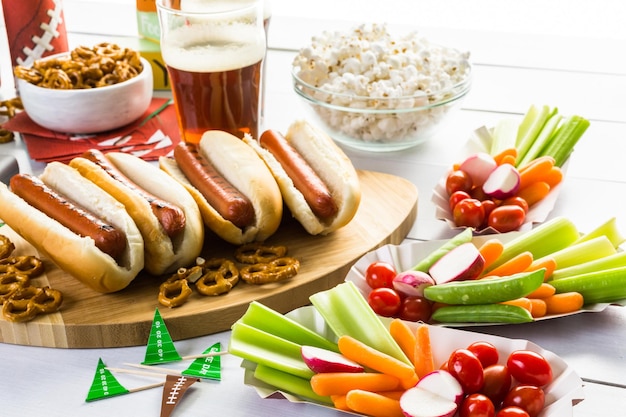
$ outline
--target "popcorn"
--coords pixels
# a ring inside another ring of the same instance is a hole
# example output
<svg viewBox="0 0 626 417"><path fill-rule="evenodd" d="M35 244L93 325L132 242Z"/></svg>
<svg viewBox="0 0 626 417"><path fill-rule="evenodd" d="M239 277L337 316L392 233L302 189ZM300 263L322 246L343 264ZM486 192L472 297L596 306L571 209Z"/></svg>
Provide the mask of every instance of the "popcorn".
<svg viewBox="0 0 626 417"><path fill-rule="evenodd" d="M297 86L314 100L331 105L374 111L368 114L337 110L323 106L316 107L319 116L332 128L350 137L373 142L387 142L400 141L432 127L447 111L446 105L419 112L412 109L449 99L460 93L453 87L468 80L470 75L469 53L433 44L415 31L395 39L387 30L386 25L371 24L358 26L350 32L326 31L312 38L311 44L301 49L293 61L294 74L307 85ZM391 113L375 112L390 109L399 111Z"/></svg>

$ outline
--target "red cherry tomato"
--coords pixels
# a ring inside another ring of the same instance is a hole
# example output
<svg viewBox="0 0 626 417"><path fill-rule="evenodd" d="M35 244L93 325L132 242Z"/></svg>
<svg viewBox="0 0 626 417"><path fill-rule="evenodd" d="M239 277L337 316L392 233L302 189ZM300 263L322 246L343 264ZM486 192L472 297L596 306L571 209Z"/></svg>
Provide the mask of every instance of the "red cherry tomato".
<svg viewBox="0 0 626 417"><path fill-rule="evenodd" d="M459 417L495 417L495 408L493 403L487 396L477 393L468 395L462 402L459 412Z"/></svg>
<svg viewBox="0 0 626 417"><path fill-rule="evenodd" d="M458 380L462 387L465 394L470 394L479 392L483 385L484 381L483 367L482 366L479 359L470 351L466 349L458 349L453 351L448 359L448 371Z"/></svg>
<svg viewBox="0 0 626 417"><path fill-rule="evenodd" d="M506 407L501 409L496 415L496 417L530 417L526 411L518 407L512 406L510 407Z"/></svg>
<svg viewBox="0 0 626 417"><path fill-rule="evenodd" d="M432 312L432 303L424 297L416 296L408 296L403 299L398 315L399 318L404 320L417 322L419 321L428 322Z"/></svg>
<svg viewBox="0 0 626 417"><path fill-rule="evenodd" d="M524 222L526 214L521 206L513 205L501 205L501 206L494 208L491 212L488 218L488 225L498 231L502 233L513 231L518 229Z"/></svg>
<svg viewBox="0 0 626 417"><path fill-rule="evenodd" d="M499 354L497 348L492 344L488 342L484 341L478 341L469 345L467 348L469 350L479 359L484 369L485 368L492 365L497 363L499 359Z"/></svg>
<svg viewBox="0 0 626 417"><path fill-rule="evenodd" d="M484 218L484 210L480 201L474 198L470 198L459 201L454 207L453 212L453 217L454 223L458 226L464 226L468 227L479 228L483 222Z"/></svg>
<svg viewBox="0 0 626 417"><path fill-rule="evenodd" d="M489 199L489 198L484 192L482 186L476 186L469 193L471 197L481 201Z"/></svg>
<svg viewBox="0 0 626 417"><path fill-rule="evenodd" d="M519 350L511 353L507 359L507 366L513 378L522 384L527 384L541 387L551 382L553 378L553 374L550 364L543 356L536 352L528 350Z"/></svg>
<svg viewBox="0 0 626 417"><path fill-rule="evenodd" d="M397 273L395 267L389 263L381 261L376 261L369 265L366 270L365 277L367 283L372 289L384 287L389 288L393 288L393 280Z"/></svg>
<svg viewBox="0 0 626 417"><path fill-rule="evenodd" d="M451 211L453 211L456 204L462 200L466 199L471 198L470 196L467 192L461 191L457 191L453 193L452 193L449 198L449 206Z"/></svg>
<svg viewBox="0 0 626 417"><path fill-rule="evenodd" d="M483 223L480 228L486 227L488 226L487 221L491 212L499 205L494 201L489 199L486 199L481 201L482 207L483 205L484 214L484 218Z"/></svg>
<svg viewBox="0 0 626 417"><path fill-rule="evenodd" d="M514 196L506 199L502 201L501 205L517 205L523 208L525 213L528 213L529 207L528 203L527 202L524 198L518 196Z"/></svg>
<svg viewBox="0 0 626 417"><path fill-rule="evenodd" d="M446 190L449 195L457 191L462 191L469 192L472 188L473 183L471 177L464 171L460 170L456 170L451 172L446 179Z"/></svg>
<svg viewBox="0 0 626 417"><path fill-rule="evenodd" d="M401 298L397 292L391 288L381 287L372 290L368 296L368 303L374 312L380 316L391 317L397 314L401 305Z"/></svg>
<svg viewBox="0 0 626 417"><path fill-rule="evenodd" d="M518 385L510 390L502 402L503 407L512 406L516 406L521 408L527 412L530 417L535 417L543 410L545 403L545 394L542 388L532 385Z"/></svg>
<svg viewBox="0 0 626 417"><path fill-rule="evenodd" d="M498 408L508 393L512 383L512 378L508 369L505 365L498 364L487 366L484 370L484 383L480 392L490 398L494 404Z"/></svg>

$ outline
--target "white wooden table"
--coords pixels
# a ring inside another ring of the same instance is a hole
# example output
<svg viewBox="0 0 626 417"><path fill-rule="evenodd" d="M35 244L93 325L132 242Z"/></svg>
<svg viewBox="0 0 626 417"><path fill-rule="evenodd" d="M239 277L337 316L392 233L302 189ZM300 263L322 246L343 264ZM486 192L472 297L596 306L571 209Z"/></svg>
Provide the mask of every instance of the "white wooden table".
<svg viewBox="0 0 626 417"><path fill-rule="evenodd" d="M392 173L415 182L420 192L418 218L406 240L445 239L453 234L444 223L436 219L430 196L436 182L455 159L457 149L464 144L472 130L505 117L521 117L531 104L556 105L563 114L579 114L591 119L591 126L572 156L561 195L551 216L563 215L571 219L584 232L613 216L617 217L621 230L626 231L626 214L623 201L626 194L626 170L623 163L626 152L626 27L626 4L620 0L582 1L478 1L446 0L428 1L406 0L373 1L321 0L311 3L274 0L268 59L267 127L283 129L301 114L301 105L291 90L289 68L296 50L322 29L350 28L355 22L386 21L393 30L417 29L435 41L471 50L475 76L472 90L451 124L428 143L406 152L374 154L345 150L357 168ZM84 402L99 357L112 367L143 360L145 347L102 349L54 349L0 344L0 415L8 417L45 414L50 417L132 415L138 417L159 415L161 390L150 390L93 403ZM588 313L538 323L477 328L471 330L533 341L563 358L585 381L585 400L573 408L573 417L626 416L626 308L612 306L602 313ZM340 412L311 405L291 403L282 399L262 399L244 383L239 358L224 356L222 382L197 384L175 411L178 416L226 415L231 416L341 416ZM88 36L127 35L135 32L134 1L114 0L101 9L102 0L65 0L65 12L71 43ZM181 354L201 351L215 342L228 343L229 331L176 343ZM0 146L0 154L15 154L23 171L40 171L42 166L30 160L21 141ZM3 97L12 95L4 35L0 30L0 69ZM145 377L125 375L119 381L130 386L146 383Z"/></svg>

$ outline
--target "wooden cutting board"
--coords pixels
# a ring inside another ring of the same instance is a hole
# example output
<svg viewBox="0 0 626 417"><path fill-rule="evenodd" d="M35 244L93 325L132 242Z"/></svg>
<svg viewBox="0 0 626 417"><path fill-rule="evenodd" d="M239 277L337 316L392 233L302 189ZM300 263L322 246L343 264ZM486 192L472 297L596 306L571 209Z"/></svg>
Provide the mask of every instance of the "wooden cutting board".
<svg viewBox="0 0 626 417"><path fill-rule="evenodd" d="M292 280L257 286L240 282L228 294L214 297L203 296L194 291L187 303L180 307L171 309L160 305L157 299L159 285L163 278L141 274L125 289L115 294L100 294L88 288L45 259L46 272L44 276L34 279L33 285L54 287L64 293L64 300L59 312L37 317L28 323L13 323L0 318L0 342L25 345L67 348L79 348L136 346L146 344L155 310L158 308L173 339L178 340L211 334L226 330L244 313L252 300L256 300L282 313L307 305L311 294L331 288L344 280L351 266L364 254L388 243L398 244L406 237L416 218L418 193L414 184L402 178L388 174L368 171L359 171L362 190L362 200L355 218L345 227L327 236L311 236L287 213L277 233L266 242L271 245L287 245L289 255L301 261L300 272ZM226 257L233 259L234 247L215 237L207 236L203 257ZM17 247L15 254L31 254L39 256L35 249L5 225L0 228L0 233L9 237Z"/></svg>

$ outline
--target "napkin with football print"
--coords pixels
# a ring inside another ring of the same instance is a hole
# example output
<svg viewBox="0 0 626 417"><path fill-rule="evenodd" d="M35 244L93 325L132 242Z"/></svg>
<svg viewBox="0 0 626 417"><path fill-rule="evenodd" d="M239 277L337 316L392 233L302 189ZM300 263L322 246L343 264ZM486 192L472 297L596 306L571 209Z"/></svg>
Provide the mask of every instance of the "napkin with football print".
<svg viewBox="0 0 626 417"><path fill-rule="evenodd" d="M57 132L49 130L38 125L29 118L26 112L21 112L3 125L5 129L20 133L32 159L42 162L60 161L67 162L90 149L97 149L103 152L119 151L133 154L145 160L157 160L160 156L171 155L174 146L181 140L174 108L171 99L163 98L153 98L151 104L142 117L130 124L121 128L96 134L80 135Z"/></svg>

